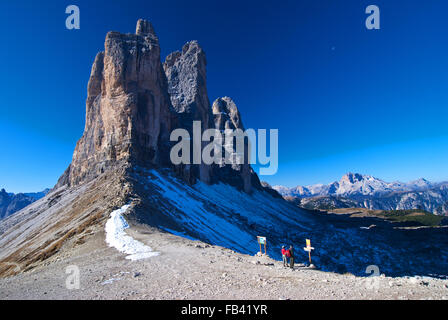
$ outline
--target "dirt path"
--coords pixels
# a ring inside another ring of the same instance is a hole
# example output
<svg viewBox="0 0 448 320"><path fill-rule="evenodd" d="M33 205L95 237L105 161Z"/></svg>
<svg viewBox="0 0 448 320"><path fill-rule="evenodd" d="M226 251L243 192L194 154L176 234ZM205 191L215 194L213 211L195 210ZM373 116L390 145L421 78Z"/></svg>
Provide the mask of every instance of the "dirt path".
<svg viewBox="0 0 448 320"><path fill-rule="evenodd" d="M302 267L292 270L283 267L279 261L239 254L227 249L202 243L147 229L131 230L129 234L158 251L161 255L144 260L134 261L126 260L125 255L106 245L104 232L100 229L89 241L70 250L62 251L44 264L24 274L0 280L0 299L245 299L388 299L448 299L448 281L429 278L398 278L378 277L366 279L347 274L345 275L323 272ZM66 288L66 267L76 265L80 271L80 288L71 290Z"/></svg>

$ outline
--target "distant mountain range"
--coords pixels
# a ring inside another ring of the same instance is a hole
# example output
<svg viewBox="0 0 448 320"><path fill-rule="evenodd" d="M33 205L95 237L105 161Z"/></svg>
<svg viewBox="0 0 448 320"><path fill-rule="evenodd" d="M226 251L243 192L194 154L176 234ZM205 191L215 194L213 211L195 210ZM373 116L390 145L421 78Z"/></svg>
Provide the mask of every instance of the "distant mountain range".
<svg viewBox="0 0 448 320"><path fill-rule="evenodd" d="M387 182L369 175L365 175L357 173L347 173L338 181L328 184L319 184L307 186L298 186L293 188L289 188L282 186L275 186L272 188L279 192L282 196L294 201L304 208L311 209L324 209L347 208L351 207L366 208L374 210L397 210L420 209L439 215L448 215L448 182L434 183L424 179L413 181L407 183L399 182Z"/></svg>
<svg viewBox="0 0 448 320"><path fill-rule="evenodd" d="M40 199L44 197L48 193L50 189L46 189L40 192L32 193L20 193L16 194L12 193L8 193L5 189L0 189L0 219L3 219L24 208L35 201Z"/></svg>

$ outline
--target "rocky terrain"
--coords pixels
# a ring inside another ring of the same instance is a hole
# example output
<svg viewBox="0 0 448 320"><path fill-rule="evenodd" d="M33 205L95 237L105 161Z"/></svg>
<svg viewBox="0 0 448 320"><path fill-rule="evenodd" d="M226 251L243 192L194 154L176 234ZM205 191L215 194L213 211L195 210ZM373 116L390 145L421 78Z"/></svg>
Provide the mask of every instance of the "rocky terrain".
<svg viewBox="0 0 448 320"><path fill-rule="evenodd" d="M367 175L348 173L342 177L340 181L325 185L320 184L309 186L300 186L293 188L288 188L281 186L272 187L285 197L300 199L300 206L304 208L311 209L360 208L365 208L373 210L400 210L419 209L427 211L437 215L448 215L448 183L432 183L424 179L421 179L407 183L397 182L390 183Z"/></svg>
<svg viewBox="0 0 448 320"><path fill-rule="evenodd" d="M445 228L402 228L386 221L375 221L376 228L367 228L374 222L369 218L354 221L341 216L330 216L301 209L285 200L266 184L262 184L246 160L241 164L172 164L169 159L171 146L170 135L173 129L181 128L191 132L191 120L201 121L202 128L229 129L244 128L240 112L231 98L225 97L209 102L206 86L205 53L196 41L187 42L180 52L171 53L162 65L158 37L149 21L138 20L135 34L109 32L106 37L105 50L96 56L88 86L85 130L74 151L72 161L55 186L46 196L0 222L0 273L3 298L34 298L38 297L77 298L241 298L340 298L347 297L380 298L424 298L432 291L432 297L443 298L446 290L443 280L421 280L423 275L444 280L448 266L448 235ZM299 253L306 239L311 239L314 247L313 262L321 270L284 270L278 266L279 250L282 244L295 244ZM354 290L372 264L384 274L406 280L381 280L387 289L367 292ZM64 286L64 271L67 264L78 265L83 271L84 283L81 291L68 291ZM253 264L253 254L258 251L257 237L261 235L268 238L268 254L273 260ZM193 144L192 149L202 150L203 144ZM260 285L270 289L261 293ZM281 288L292 282L286 290Z"/></svg>
<svg viewBox="0 0 448 320"><path fill-rule="evenodd" d="M131 235L147 244L160 254L153 258L136 261L125 260L124 255L113 248L107 247L104 240L105 234L99 228L90 236L89 240L73 249L62 250L42 265L28 272L12 277L0 279L0 299L46 299L50 300L71 299L82 299L97 300L102 299L131 300L175 299L283 300L306 299L386 299L411 300L448 299L448 281L420 276L393 278L382 275L371 277L357 277L351 274L341 274L325 272L308 268L303 264L307 259L305 252L298 252L298 263L293 271L288 268L284 268L281 262L264 257L240 254L226 248L195 241L150 229L144 226L134 226ZM70 273L66 267L79 267L80 288L68 289L66 283Z"/></svg>
<svg viewBox="0 0 448 320"><path fill-rule="evenodd" d="M30 269L55 253L70 239L83 237L89 226L103 223L113 209L133 201L136 216L152 225L178 227L180 222L165 214L164 200L159 186L152 190L147 186L148 177L145 169L166 169L182 181L181 185L186 187L200 182L206 185L224 183L248 194L256 190L263 194L278 196L276 192L261 185L257 176L248 164L234 165L172 164L170 160L170 149L174 143L170 139L170 134L175 127L191 130L191 120L201 121L202 128L201 133L208 128L243 128L235 103L229 98L218 98L212 108L207 94L205 53L195 40L183 45L182 52L171 53L162 65L158 38L150 21L138 20L135 33L129 34L110 32L106 35L105 50L97 54L93 64L89 81L86 104L86 123L83 135L76 145L71 163L50 193L38 203L34 203L1 224L0 262L6 262L0 269L0 274L8 275L15 272L11 265L20 264L22 270Z"/></svg>
<svg viewBox="0 0 448 320"><path fill-rule="evenodd" d="M24 208L35 201L43 197L48 193L49 189L45 189L45 190L41 192L31 193L20 193L16 194L12 193L7 193L4 189L0 189L0 220L11 215L20 210Z"/></svg>
<svg viewBox="0 0 448 320"><path fill-rule="evenodd" d="M448 263L445 258L448 253L448 239L446 228L403 228L391 222L370 218L355 220L341 216L330 216L300 209L284 200L261 190L249 194L223 183L208 185L200 181L191 186L168 169L149 169L127 166L108 171L88 183L69 188L65 186L55 189L45 197L0 223L0 263L0 272L4 275L15 275L17 266L22 270L31 270L39 266L64 247L85 242L94 227L103 228L113 210L129 205L123 217L131 224L147 225L184 237L226 247L241 253L248 254L258 251L257 236L263 235L269 238L268 254L273 258L280 260L279 248L284 244L294 243L300 247L306 238L311 239L315 247L314 260L322 271L342 273L348 272L360 276L364 275L367 266L376 265L388 276L424 276L445 277Z"/></svg>

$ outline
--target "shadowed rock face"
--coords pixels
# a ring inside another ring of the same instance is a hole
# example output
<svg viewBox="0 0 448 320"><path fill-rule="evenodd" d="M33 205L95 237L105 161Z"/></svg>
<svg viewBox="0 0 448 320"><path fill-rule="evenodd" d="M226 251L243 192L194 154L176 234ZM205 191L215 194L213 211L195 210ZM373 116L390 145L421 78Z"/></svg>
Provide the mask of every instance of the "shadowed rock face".
<svg viewBox="0 0 448 320"><path fill-rule="evenodd" d="M262 188L259 180L257 176L253 171L250 165L248 156L250 151L247 140L245 140L244 147L245 158L243 164L223 165L217 167L215 171L219 180L225 181L232 185L236 185L248 193L250 193L254 187L258 189ZM215 128L223 132L228 129L235 130L239 129L244 131L245 129L241 119L241 116L235 104L231 98L227 97L215 99L212 108L213 116L214 118Z"/></svg>
<svg viewBox="0 0 448 320"><path fill-rule="evenodd" d="M240 114L235 104L231 98L227 97L222 97L224 98L219 98L214 101L212 108L214 118L215 126L218 130L233 129L240 129L244 130L244 127L241 118Z"/></svg>
<svg viewBox="0 0 448 320"><path fill-rule="evenodd" d="M193 121L201 121L201 135L205 130L213 127L211 109L206 86L206 62L205 53L196 41L191 41L184 45L181 52L176 51L168 56L164 64L164 68L168 82L168 90L173 107L176 113L179 127L187 130L192 138L193 135ZM187 181L194 184L194 178L197 177L202 181L206 183L211 183L211 166L202 164L200 165L182 165L176 168Z"/></svg>

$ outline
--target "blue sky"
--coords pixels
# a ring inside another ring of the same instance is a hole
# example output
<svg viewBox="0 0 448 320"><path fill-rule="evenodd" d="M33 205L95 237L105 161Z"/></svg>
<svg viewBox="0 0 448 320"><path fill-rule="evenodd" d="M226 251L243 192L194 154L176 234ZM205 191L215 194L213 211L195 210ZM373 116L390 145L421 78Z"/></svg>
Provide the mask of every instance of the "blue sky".
<svg viewBox="0 0 448 320"><path fill-rule="evenodd" d="M1 50L0 105L0 186L12 192L36 191L53 186L70 162L73 150L84 129L86 89L92 63L97 52L102 50L106 31L134 32L137 18L150 19L159 35L163 58L190 40L197 39L206 52L208 63L208 88L211 101L220 96L231 96L237 104L247 128L279 129L279 172L274 176L261 178L273 184L295 185L332 182L348 171L366 173L388 180L408 181L422 177L437 181L448 180L448 80L448 45L446 17L448 3L442 0L420 1L354 1L349 0L265 1L111 1L23 1L0 4L0 32L3 45ZM65 28L65 7L71 4L79 5L81 12L81 30L70 31ZM368 4L376 4L381 9L381 30L366 30L364 23L367 16L364 12Z"/></svg>

